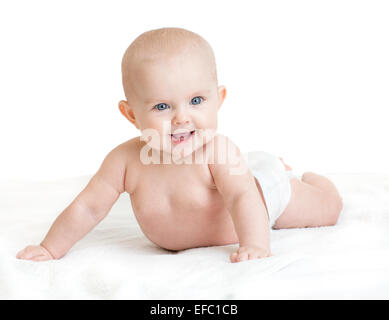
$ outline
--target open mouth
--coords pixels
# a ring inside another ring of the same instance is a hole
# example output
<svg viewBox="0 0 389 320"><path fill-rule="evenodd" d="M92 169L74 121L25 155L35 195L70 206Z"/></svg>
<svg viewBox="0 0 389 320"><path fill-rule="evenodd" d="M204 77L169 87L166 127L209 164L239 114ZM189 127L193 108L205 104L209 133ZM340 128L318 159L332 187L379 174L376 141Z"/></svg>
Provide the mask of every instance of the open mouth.
<svg viewBox="0 0 389 320"><path fill-rule="evenodd" d="M188 131L171 134L170 134L172 141L174 144L178 144L188 140L195 134L195 130L191 130L193 131Z"/></svg>

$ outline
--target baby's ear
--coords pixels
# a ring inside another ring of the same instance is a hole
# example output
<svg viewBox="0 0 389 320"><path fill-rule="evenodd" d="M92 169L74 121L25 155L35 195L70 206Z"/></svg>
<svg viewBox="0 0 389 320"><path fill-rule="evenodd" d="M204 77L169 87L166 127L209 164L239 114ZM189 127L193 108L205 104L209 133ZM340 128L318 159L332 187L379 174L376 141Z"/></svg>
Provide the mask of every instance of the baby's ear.
<svg viewBox="0 0 389 320"><path fill-rule="evenodd" d="M132 123L139 129L138 124L137 124L133 110L129 105L127 101L121 100L118 105L119 107L120 112Z"/></svg>
<svg viewBox="0 0 389 320"><path fill-rule="evenodd" d="M218 109L220 108L225 99L226 95L226 87L222 85L218 87L218 96L219 100Z"/></svg>

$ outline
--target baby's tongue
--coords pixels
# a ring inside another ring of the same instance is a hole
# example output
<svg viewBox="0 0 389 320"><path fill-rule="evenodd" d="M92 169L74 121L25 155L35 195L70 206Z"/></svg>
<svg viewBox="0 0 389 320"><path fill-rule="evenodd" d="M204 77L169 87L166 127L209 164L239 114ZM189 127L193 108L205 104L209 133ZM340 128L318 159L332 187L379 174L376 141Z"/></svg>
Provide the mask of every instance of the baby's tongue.
<svg viewBox="0 0 389 320"><path fill-rule="evenodd" d="M175 142L181 142L185 140L190 136L190 132L184 132L186 133L173 134L172 137Z"/></svg>

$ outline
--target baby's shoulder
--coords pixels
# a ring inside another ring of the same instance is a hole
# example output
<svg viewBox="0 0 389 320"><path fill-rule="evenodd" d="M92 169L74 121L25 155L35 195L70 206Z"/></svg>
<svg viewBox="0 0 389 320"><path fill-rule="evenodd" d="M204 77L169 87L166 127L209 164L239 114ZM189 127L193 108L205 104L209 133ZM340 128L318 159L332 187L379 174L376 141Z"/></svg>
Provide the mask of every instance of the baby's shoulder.
<svg viewBox="0 0 389 320"><path fill-rule="evenodd" d="M213 157L209 157L208 166L213 177L215 181L225 181L222 183L236 183L236 175L245 175L248 171L247 163L246 163L244 155L241 152L239 148L229 137L223 135L217 134L213 142ZM212 152L207 153L212 155Z"/></svg>
<svg viewBox="0 0 389 320"><path fill-rule="evenodd" d="M233 160L236 156L240 156L240 150L238 146L228 137L224 135L220 134L216 134L212 141L207 144L207 152L208 158L211 163L215 165L220 164L227 164L232 157Z"/></svg>
<svg viewBox="0 0 389 320"><path fill-rule="evenodd" d="M130 195L133 189L136 183L140 167L139 154L140 150L142 147L142 142L140 141L140 137L135 137L120 144L113 149L110 153L112 157L117 159L117 163L122 165L124 170L124 175L123 179L125 184L125 189Z"/></svg>
<svg viewBox="0 0 389 320"><path fill-rule="evenodd" d="M122 143L116 147L118 151L118 152L128 155L126 156L131 156L138 155L140 150L142 146L139 135L138 137L133 138Z"/></svg>
<svg viewBox="0 0 389 320"><path fill-rule="evenodd" d="M234 148L238 148L236 144L232 141L232 139L227 136L217 133L214 138L213 141L215 143L215 147L220 148L224 147L226 145Z"/></svg>
<svg viewBox="0 0 389 320"><path fill-rule="evenodd" d="M135 137L118 145L113 151L116 152L118 157L119 157L125 162L127 171L136 171L139 169L140 163L140 153L142 148L144 144L140 139L140 137Z"/></svg>
<svg viewBox="0 0 389 320"><path fill-rule="evenodd" d="M127 161L132 159L133 157L135 160L135 155L137 154L138 146L137 140L138 139L134 138L132 139L124 142L120 144L115 147L108 153L107 157L115 159L118 161L128 162Z"/></svg>

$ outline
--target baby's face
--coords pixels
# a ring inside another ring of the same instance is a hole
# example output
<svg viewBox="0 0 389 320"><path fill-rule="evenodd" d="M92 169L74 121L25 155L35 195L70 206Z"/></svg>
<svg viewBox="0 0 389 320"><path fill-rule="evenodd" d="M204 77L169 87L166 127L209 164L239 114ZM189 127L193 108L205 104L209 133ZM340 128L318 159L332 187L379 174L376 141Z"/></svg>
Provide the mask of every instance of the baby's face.
<svg viewBox="0 0 389 320"><path fill-rule="evenodd" d="M142 62L133 73L130 92L131 97L126 105L133 113L134 121L132 121L142 132L143 137L158 134L158 140L154 137L148 144L153 148L172 153L183 152L187 155L193 152L212 139L217 129L217 112L224 99L226 90L223 86L217 87L217 81L212 75L207 60L200 57L180 54L169 58Z"/></svg>

